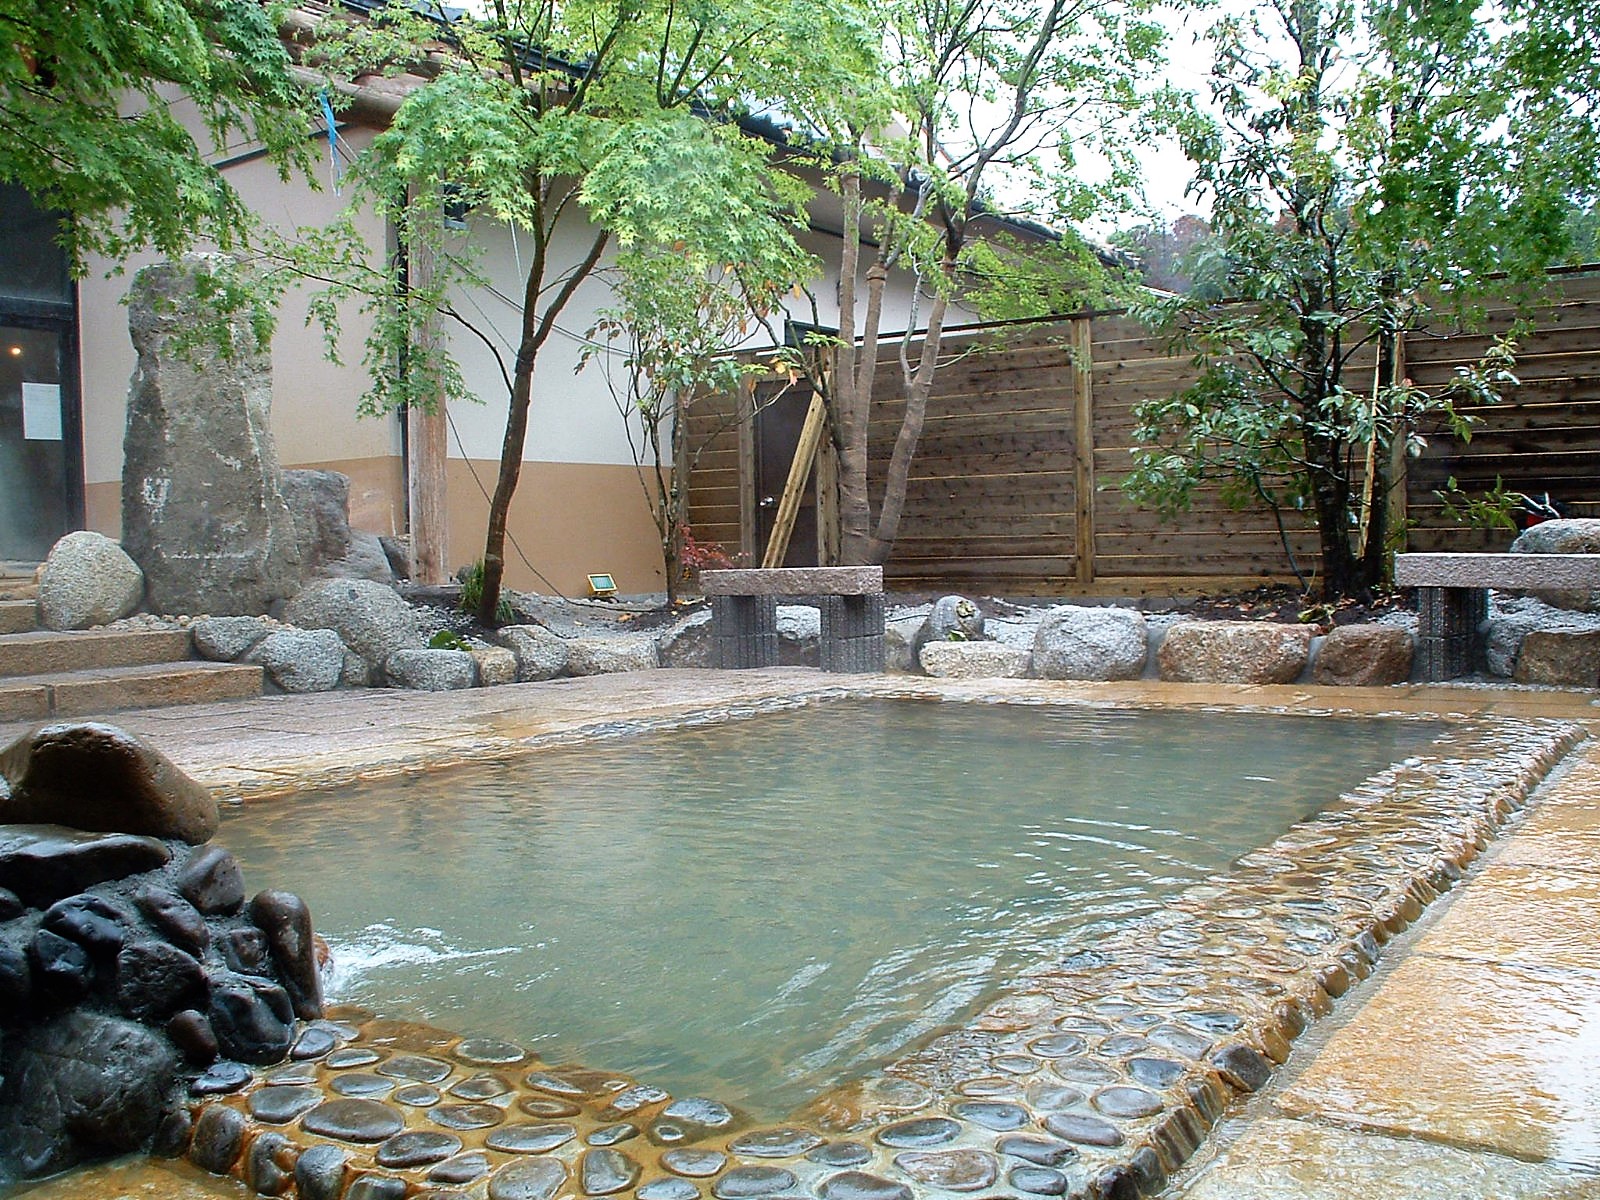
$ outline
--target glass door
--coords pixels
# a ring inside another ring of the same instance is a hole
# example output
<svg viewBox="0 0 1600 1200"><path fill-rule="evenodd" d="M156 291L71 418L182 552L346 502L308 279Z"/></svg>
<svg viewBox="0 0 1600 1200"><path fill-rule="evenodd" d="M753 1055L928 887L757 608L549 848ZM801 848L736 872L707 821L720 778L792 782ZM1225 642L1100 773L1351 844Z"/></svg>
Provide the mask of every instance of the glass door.
<svg viewBox="0 0 1600 1200"><path fill-rule="evenodd" d="M73 424L67 412L63 373L63 335L49 330L0 325L0 561L40 562L57 539L76 527L71 501L73 489L67 447Z"/></svg>

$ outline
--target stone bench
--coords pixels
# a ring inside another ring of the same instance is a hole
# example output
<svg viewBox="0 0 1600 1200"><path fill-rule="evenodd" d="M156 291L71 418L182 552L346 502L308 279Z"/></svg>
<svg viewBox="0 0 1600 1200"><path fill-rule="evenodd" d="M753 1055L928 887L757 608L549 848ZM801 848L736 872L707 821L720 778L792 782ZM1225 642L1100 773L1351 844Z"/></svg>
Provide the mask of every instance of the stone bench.
<svg viewBox="0 0 1600 1200"><path fill-rule="evenodd" d="M814 597L821 600L820 669L837 673L882 673L885 666L885 632L882 567L876 566L706 570L700 573L701 591L712 601L712 632L716 666L729 669L751 669L778 665L777 603L778 597Z"/></svg>
<svg viewBox="0 0 1600 1200"><path fill-rule="evenodd" d="M1395 559L1395 584L1419 589L1418 672L1425 681L1442 681L1470 673L1476 666L1483 650L1481 628L1487 616L1487 591L1491 588L1524 589L1580 589L1600 587L1600 554L1421 553L1399 554Z"/></svg>

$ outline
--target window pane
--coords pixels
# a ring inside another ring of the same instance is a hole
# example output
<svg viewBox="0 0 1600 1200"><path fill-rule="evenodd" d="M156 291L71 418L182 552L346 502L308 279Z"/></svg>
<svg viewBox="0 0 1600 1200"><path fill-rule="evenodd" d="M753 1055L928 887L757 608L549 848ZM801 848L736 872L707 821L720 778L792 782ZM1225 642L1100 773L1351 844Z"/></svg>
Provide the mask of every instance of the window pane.
<svg viewBox="0 0 1600 1200"><path fill-rule="evenodd" d="M0 185L0 296L38 300L66 302L71 299L69 274L65 255L55 240L58 224L56 217L37 208L24 190L13 185Z"/></svg>

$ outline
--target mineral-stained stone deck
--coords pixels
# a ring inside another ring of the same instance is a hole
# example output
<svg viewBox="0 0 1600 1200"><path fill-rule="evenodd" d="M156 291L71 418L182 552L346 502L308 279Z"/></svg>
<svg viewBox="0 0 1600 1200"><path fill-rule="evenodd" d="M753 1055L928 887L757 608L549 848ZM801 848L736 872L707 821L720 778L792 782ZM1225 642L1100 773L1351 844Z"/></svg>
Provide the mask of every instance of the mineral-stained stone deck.
<svg viewBox="0 0 1600 1200"><path fill-rule="evenodd" d="M404 1195L504 1200L629 1194L643 1200L747 1200L804 1195L823 1200L908 1200L919 1195L1128 1196L1155 1191L1194 1149L1234 1095L1263 1086L1297 1034L1370 969L1382 946L1446 889L1580 733L1575 725L1535 720L1466 721L1439 747L1379 776L1150 919L1039 969L966 1025L859 1083L824 1096L781 1126L755 1126L710 1098L674 1097L597 1065L538 1062L519 1048L348 1011L305 1027L289 1064L252 1073L220 1069L202 1085L186 1120L164 1130L163 1150L246 1181L256 1193L373 1200ZM1282 1171L1295 1146L1331 1153L1320 1182L1299 1191L1246 1191L1232 1185L1267 1160L1243 1158L1203 1196L1370 1196L1375 1147L1396 1142L1396 1161L1459 1174L1458 1186L1439 1195L1593 1195L1572 1172L1399 1141L1351 1108L1363 1137L1277 1116L1247 1132ZM390 717L436 736L410 763L499 752L520 740L574 736L628 697L621 683L569 693L575 703L539 712L397 705ZM348 721L296 757L286 728L275 765L245 742L231 767L218 765L223 738L191 752L199 774L228 791L268 791L273 777L392 770L408 759L389 741ZM849 692L1031 701L1120 700L1334 707L1333 695L1308 689L1118 689L1021 683L945 686L840 680ZM715 693L726 711L792 701L807 673L763 672L742 676L737 694L690 675L675 694L652 679L635 699L646 724L686 720ZM1510 994L1472 991L1470 958L1440 956L1461 1004L1431 1003L1374 1019L1477 1029ZM1375 1059L1354 1040L1347 1061L1375 1073L1419 1077L1442 1111L1465 1113L1476 1101L1448 1077L1434 1090L1411 1058ZM1397 688L1366 698L1366 709L1534 708L1537 702L1422 696ZM1344 1086L1330 1065L1326 1082L1310 1071L1293 1086L1307 1107L1330 1110ZM1534 1012L1528 1055L1562 1022ZM1576 967L1537 963L1504 968L1533 979ZM1527 1137L1571 1127L1533 1110ZM1566 854L1552 830L1532 853ZM1388 1177L1390 1194L1429 1195ZM1518 1043L1507 1011L1506 1046Z"/></svg>

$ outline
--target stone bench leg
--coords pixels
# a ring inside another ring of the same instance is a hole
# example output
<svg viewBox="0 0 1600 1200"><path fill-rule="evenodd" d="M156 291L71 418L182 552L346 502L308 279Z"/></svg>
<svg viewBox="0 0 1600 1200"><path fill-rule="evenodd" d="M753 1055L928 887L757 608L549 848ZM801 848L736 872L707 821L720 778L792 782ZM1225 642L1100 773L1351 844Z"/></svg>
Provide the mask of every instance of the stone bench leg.
<svg viewBox="0 0 1600 1200"><path fill-rule="evenodd" d="M1419 591L1418 653L1419 673L1425 682L1440 682L1469 674L1477 668L1483 650L1481 626L1487 617L1487 588L1421 587Z"/></svg>
<svg viewBox="0 0 1600 1200"><path fill-rule="evenodd" d="M713 617L714 665L724 669L752 669L777 666L779 661L776 616L776 598L772 596L713 596L711 600Z"/></svg>
<svg viewBox="0 0 1600 1200"><path fill-rule="evenodd" d="M885 630L883 594L822 596L820 666L823 671L837 673L882 673L885 668Z"/></svg>

